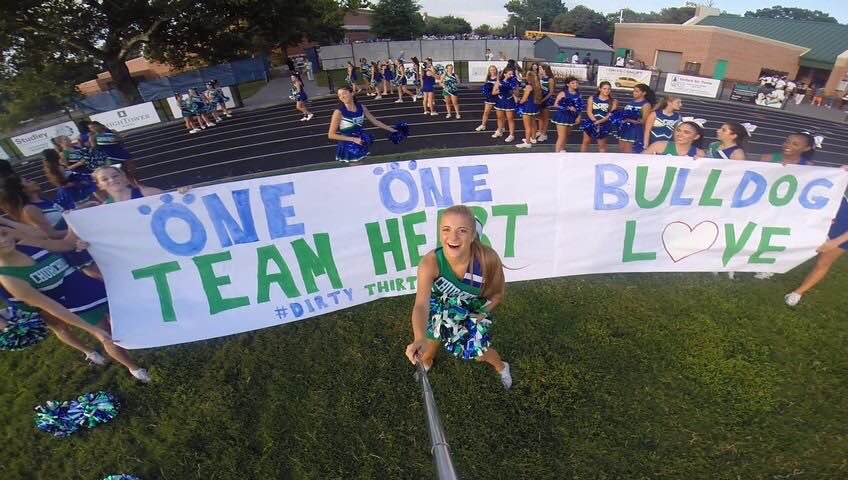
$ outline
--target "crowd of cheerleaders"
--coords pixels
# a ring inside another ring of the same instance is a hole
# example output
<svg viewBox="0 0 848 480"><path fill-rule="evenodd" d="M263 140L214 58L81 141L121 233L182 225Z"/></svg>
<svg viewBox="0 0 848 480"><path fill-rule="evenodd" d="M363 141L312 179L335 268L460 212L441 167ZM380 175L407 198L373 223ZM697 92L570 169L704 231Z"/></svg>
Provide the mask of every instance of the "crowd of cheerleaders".
<svg viewBox="0 0 848 480"><path fill-rule="evenodd" d="M187 129L191 135L214 126L225 118L232 116L226 104L230 99L225 94L218 81L213 79L206 83L206 89L202 92L195 88L188 89L187 94L175 93L174 99L179 107Z"/></svg>
<svg viewBox="0 0 848 480"><path fill-rule="evenodd" d="M80 124L81 138L54 137L54 148L43 151L43 171L56 189L55 199L45 198L37 184L18 175L7 161L0 162L0 208L8 218L0 218L0 293L7 307L0 317L0 350L23 350L43 339L50 329L60 341L82 352L90 363L103 364L107 359L79 339L70 327L76 327L94 336L107 354L143 383L151 380L149 374L112 340L107 296L98 267L85 251L86 244L69 229L63 218L64 211L160 194L158 189L141 184L135 174L134 163L118 135L96 122ZM633 98L614 122L618 104L605 84L584 104L572 78L554 98L552 77L546 66L531 67L523 76L514 63L501 73L490 67L490 78L483 90L485 104L497 112L500 122L497 137L517 111L523 116L528 133L524 143L543 140L545 129L540 127L538 138L532 129L553 96L552 120L564 138L566 128L582 125L584 138L595 139L602 148L607 135L617 132L623 151L635 151L641 142L647 145L644 153L745 159L744 142L754 127L725 122L717 131L719 141L705 149L699 144L703 137L702 121L680 118L681 99L668 97L654 109L655 97L646 85L634 87ZM419 266L418 289L412 316L414 340L406 352L410 359L428 366L439 344L453 354L466 359L480 359L493 365L507 389L511 383L509 367L490 346L491 311L503 298L503 272L496 253L479 243L478 226L468 208L458 205L442 216L439 229L442 248L429 253ZM340 104L333 114L329 137L339 142L339 160L358 160L368 153L363 128L365 119L388 131L397 142L409 133L403 123L391 128L373 117L355 97L352 85L338 90ZM786 304L795 306L804 294L825 277L832 264L848 249L848 198L843 198L826 241L819 248L817 262L798 288L785 295ZM789 134L779 152L761 156L761 161L808 165L821 141L807 131ZM431 96L436 80L453 88L452 68L436 71L429 61L422 63L424 106L429 116L435 112ZM542 89L539 72L543 72L548 91ZM512 95L517 90L524 90L518 101ZM486 129L485 121L477 130Z"/></svg>

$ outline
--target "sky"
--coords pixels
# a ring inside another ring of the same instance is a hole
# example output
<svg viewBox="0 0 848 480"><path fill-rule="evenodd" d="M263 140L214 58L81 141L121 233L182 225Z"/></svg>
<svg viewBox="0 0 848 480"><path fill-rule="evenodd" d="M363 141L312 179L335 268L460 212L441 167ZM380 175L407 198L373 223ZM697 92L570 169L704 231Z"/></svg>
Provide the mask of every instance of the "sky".
<svg viewBox="0 0 848 480"><path fill-rule="evenodd" d="M507 0L418 0L423 12L436 16L452 15L464 18L474 26L486 23L492 26L500 26L506 19L507 13L503 6ZM781 0L713 0L714 6L729 13L742 15L746 11L760 9L778 5L824 11L837 19L840 23L848 24L848 2L842 1L824 2ZM630 8L637 11L658 11L663 8L684 6L685 1L653 0L641 0L635 8L633 0L606 0L599 2L564 0L565 5L569 8L581 4L598 11L605 13L617 12L622 8Z"/></svg>

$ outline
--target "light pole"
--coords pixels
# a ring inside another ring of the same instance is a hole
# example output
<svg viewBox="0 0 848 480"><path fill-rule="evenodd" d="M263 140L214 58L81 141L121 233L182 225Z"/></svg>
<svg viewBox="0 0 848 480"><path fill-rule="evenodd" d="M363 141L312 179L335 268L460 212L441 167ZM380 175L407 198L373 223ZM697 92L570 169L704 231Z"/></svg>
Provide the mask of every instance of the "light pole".
<svg viewBox="0 0 848 480"><path fill-rule="evenodd" d="M539 21L539 30L541 33L542 29L542 19L541 17L537 17L537 18Z"/></svg>

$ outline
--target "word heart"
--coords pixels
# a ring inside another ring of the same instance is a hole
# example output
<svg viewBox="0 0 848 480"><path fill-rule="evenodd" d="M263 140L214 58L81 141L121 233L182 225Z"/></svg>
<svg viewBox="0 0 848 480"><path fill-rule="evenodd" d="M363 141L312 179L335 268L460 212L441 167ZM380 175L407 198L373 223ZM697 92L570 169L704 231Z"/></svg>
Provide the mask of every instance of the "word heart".
<svg viewBox="0 0 848 480"><path fill-rule="evenodd" d="M680 221L676 221L667 225L663 231L662 238L663 245L668 255L675 263L695 254L708 250L715 244L719 234L719 227L713 222L709 221L705 221L698 224L693 228L688 224Z"/></svg>

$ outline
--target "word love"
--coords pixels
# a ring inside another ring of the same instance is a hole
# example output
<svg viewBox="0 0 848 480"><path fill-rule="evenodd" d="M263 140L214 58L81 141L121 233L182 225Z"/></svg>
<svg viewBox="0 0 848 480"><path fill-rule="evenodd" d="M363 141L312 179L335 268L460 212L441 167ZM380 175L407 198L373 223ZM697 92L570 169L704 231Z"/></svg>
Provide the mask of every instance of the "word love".
<svg viewBox="0 0 848 480"><path fill-rule="evenodd" d="M834 187L834 183L825 178L815 178L801 185L797 177L791 174L781 176L770 185L765 177L757 172L746 170L739 180L731 198L727 199L716 197L716 191L723 174L722 170L711 169L697 197L697 205L704 207L720 207L728 201L731 208L744 208L756 205L766 199L771 206L778 207L785 206L796 200L805 209L818 210L827 206L829 199L825 194ZM671 206L692 206L695 202L694 192L686 191L692 169L669 166L665 168L662 184L652 198L647 194L649 166L637 166L634 191L632 197L638 207L644 209L656 208L664 204ZM618 210L627 207L631 200L631 195L624 188L629 183L629 174L623 167L613 164L598 164L595 168L594 210Z"/></svg>

